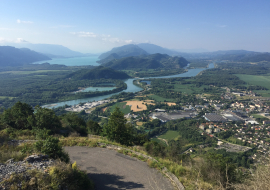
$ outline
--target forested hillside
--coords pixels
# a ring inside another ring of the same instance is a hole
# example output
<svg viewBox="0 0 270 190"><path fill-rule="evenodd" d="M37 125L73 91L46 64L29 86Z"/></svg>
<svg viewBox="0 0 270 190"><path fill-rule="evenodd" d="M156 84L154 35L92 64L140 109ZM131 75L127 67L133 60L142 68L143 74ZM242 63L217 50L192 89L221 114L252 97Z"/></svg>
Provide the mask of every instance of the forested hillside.
<svg viewBox="0 0 270 190"><path fill-rule="evenodd" d="M126 69L155 69L160 68L173 69L177 69L185 67L189 63L185 58L181 57L172 57L165 54L161 54L157 53L158 54L154 54L145 56L133 57L129 57L118 59L112 60L107 63L103 64L103 66L104 66L119 70Z"/></svg>
<svg viewBox="0 0 270 190"><path fill-rule="evenodd" d="M83 69L75 72L68 75L67 76L66 78L69 78L78 80L82 80L89 79L87 80L100 79L124 79L131 78L125 73L120 71L116 71L110 68L102 67L104 66L100 66L93 69Z"/></svg>
<svg viewBox="0 0 270 190"><path fill-rule="evenodd" d="M149 54L146 51L140 48L136 45L132 44L128 44L130 45L125 45L120 47L116 47L112 49L112 50L102 54L98 57L101 59L104 59L111 55L111 54L116 53L118 56L123 57L136 56L145 55Z"/></svg>
<svg viewBox="0 0 270 190"><path fill-rule="evenodd" d="M47 60L51 60L50 58L44 55L31 50L26 48L23 48L19 49L14 47L8 46L0 46L0 67L9 67L20 66L24 64L27 64L39 61Z"/></svg>

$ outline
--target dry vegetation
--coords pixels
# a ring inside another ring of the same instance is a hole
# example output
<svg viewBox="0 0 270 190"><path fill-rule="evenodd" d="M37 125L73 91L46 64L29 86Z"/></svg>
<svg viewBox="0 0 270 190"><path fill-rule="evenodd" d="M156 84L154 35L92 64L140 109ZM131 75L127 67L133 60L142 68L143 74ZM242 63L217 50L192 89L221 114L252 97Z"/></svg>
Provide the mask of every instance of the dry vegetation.
<svg viewBox="0 0 270 190"><path fill-rule="evenodd" d="M270 165L261 165L263 166L259 166L252 177L247 179L246 180L243 184L239 184L234 186L235 189L240 190L269 190L270 188Z"/></svg>
<svg viewBox="0 0 270 190"><path fill-rule="evenodd" d="M127 102L126 105L131 105L131 110L135 112L144 111L142 110L147 110L146 102L147 104L151 104L154 105L154 103L142 101L125 101Z"/></svg>
<svg viewBox="0 0 270 190"><path fill-rule="evenodd" d="M169 106L173 106L177 104L175 103L167 102L163 102L163 103L168 105Z"/></svg>

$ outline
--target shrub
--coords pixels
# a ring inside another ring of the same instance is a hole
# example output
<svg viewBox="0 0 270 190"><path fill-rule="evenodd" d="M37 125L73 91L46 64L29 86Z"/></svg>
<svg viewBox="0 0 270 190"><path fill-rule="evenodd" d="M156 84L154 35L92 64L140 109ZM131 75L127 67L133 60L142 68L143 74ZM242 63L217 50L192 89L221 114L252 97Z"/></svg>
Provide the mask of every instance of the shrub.
<svg viewBox="0 0 270 190"><path fill-rule="evenodd" d="M49 137L44 141L39 141L35 143L35 149L39 152L43 153L47 155L51 158L55 159L59 159L67 163L68 161L69 163L69 155L65 152L64 152L62 147L61 147L59 143L59 139L53 137Z"/></svg>
<svg viewBox="0 0 270 190"><path fill-rule="evenodd" d="M60 190L64 189L73 190L89 190L93 189L93 184L84 171L81 171L74 167L74 168L69 164L62 163L58 162L55 166L50 167L48 173L44 173L40 171L36 170L28 170L27 175L15 173L8 179L2 182L2 184L6 189L17 190L19 185L21 189L45 189Z"/></svg>

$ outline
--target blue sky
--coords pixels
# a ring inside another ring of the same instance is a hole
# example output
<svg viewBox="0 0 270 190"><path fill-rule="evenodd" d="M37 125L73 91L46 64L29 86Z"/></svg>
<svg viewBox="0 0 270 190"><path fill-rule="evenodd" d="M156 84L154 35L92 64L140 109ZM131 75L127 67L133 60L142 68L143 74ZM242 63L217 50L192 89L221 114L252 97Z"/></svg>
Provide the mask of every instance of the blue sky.
<svg viewBox="0 0 270 190"><path fill-rule="evenodd" d="M113 47L120 46L131 43L151 43L172 49L192 49L203 48L211 51L222 50L241 49L257 51L270 52L270 0L234 0L81 0L77 1L71 0L15 0L0 0L0 44L6 42L27 43L25 42L36 43L58 44L66 46L71 49L85 53L96 53L109 50Z"/></svg>

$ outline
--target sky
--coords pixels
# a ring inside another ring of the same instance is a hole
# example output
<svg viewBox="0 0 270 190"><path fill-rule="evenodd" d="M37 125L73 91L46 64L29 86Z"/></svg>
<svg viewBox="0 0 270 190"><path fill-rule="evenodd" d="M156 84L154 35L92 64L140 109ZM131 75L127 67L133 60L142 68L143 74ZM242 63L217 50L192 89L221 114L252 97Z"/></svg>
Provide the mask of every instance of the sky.
<svg viewBox="0 0 270 190"><path fill-rule="evenodd" d="M27 43L58 44L83 53L99 53L110 50L112 48L128 44L149 43L155 44L170 49L204 49L209 51L226 50L236 50L240 49L264 52L270 52L270 0L153 0L41 0L0 0L0 45L6 42Z"/></svg>

